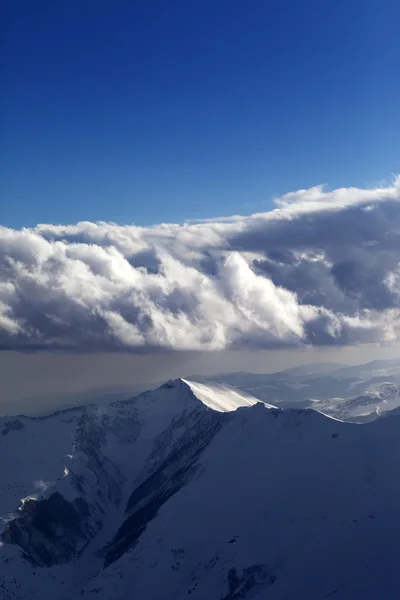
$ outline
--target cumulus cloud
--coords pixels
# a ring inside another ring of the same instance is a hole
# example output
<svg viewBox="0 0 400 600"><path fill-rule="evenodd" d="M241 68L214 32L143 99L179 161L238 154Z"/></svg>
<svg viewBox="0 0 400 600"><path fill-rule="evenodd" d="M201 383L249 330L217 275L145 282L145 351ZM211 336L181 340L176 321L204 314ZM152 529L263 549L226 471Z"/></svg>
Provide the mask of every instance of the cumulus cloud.
<svg viewBox="0 0 400 600"><path fill-rule="evenodd" d="M0 347L8 349L64 348L89 350L134 349L216 350L230 348L259 348L308 344L320 345L396 341L400 333L400 181L397 177L391 186L375 189L345 188L327 192L322 186L290 193L276 200L276 209L265 213L184 224L164 224L148 228L84 222L68 226L46 224L30 229L14 230L0 227Z"/></svg>

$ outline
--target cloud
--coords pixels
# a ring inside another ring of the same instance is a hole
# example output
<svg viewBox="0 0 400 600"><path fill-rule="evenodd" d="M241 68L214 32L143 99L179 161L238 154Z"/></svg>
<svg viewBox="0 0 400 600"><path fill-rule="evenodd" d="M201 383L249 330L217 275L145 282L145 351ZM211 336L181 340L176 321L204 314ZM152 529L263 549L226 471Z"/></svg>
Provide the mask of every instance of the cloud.
<svg viewBox="0 0 400 600"><path fill-rule="evenodd" d="M353 344L398 341L400 332L400 181L397 177L391 186L374 189L345 188L329 191L320 186L287 194L276 200L276 209L265 213L184 224L163 224L149 228L85 222L67 226L44 224L32 229L14 230L0 227L0 347L4 349L37 349L62 348L88 350L127 349L218 350L230 348L264 348L280 346Z"/></svg>

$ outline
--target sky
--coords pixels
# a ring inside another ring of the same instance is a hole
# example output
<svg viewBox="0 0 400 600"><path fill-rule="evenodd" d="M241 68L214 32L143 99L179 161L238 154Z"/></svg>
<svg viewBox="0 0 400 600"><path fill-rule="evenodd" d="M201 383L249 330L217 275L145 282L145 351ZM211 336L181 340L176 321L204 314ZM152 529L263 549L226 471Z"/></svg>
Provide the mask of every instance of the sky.
<svg viewBox="0 0 400 600"><path fill-rule="evenodd" d="M68 2L4 0L1 4L1 128L0 223L12 228L33 227L38 223L71 224L81 221L100 221L140 225L261 212L271 208L273 198L288 192L326 183L331 187L371 187L399 172L400 122L399 112L400 6L397 0L283 0L276 2L265 0L230 0L191 2L185 0L134 2L123 0L73 0Z"/></svg>
<svg viewBox="0 0 400 600"><path fill-rule="evenodd" d="M123 386L197 373L243 370L269 371L323 359L356 362L399 355L400 325L400 54L400 5L397 0L281 0L177 1L72 0L68 2L3 0L0 7L1 68L0 123L0 396L3 403L92 389Z"/></svg>

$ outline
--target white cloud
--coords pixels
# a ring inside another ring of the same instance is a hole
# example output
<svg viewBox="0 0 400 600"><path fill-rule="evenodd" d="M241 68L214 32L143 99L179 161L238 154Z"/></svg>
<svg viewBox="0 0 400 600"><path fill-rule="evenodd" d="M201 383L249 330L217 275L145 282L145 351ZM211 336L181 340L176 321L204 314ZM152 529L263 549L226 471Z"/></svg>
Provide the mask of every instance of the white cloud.
<svg viewBox="0 0 400 600"><path fill-rule="evenodd" d="M400 337L400 177L391 186L373 189L344 188L327 192L320 186L287 194L276 201L276 208L270 212L181 225L164 224L148 228L84 222L68 226L45 224L32 229L13 230L0 227L0 343L3 348L37 348L122 349L157 348L187 350L310 344L340 344L393 341Z"/></svg>

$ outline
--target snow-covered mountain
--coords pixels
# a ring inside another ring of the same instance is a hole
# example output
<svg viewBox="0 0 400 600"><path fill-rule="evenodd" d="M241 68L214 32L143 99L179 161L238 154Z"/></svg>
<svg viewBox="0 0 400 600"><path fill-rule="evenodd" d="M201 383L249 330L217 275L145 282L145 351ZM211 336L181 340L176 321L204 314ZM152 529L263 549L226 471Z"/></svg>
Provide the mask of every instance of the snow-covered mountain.
<svg viewBox="0 0 400 600"><path fill-rule="evenodd" d="M225 385L231 385L259 399L273 404L281 408L311 408L344 420L359 422L376 419L381 413L400 405L400 359L374 361L366 364L347 367L333 363L319 363L297 367L270 374L238 373L213 374L212 379ZM207 383L210 377L194 378Z"/></svg>
<svg viewBox="0 0 400 600"><path fill-rule="evenodd" d="M39 494L61 474L65 458L72 450L72 439L77 427L77 423L83 412L82 406L77 408L60 411L44 417L37 417L33 418L24 416L0 417L0 515L4 515L13 510L18 506L20 499L33 494Z"/></svg>
<svg viewBox="0 0 400 600"><path fill-rule="evenodd" d="M386 412L390 411L400 406L400 384L387 383L381 384L373 384L361 394L353 396L349 398L332 398L327 400L315 401L312 407L318 411L344 421L360 423L373 420L377 418Z"/></svg>
<svg viewBox="0 0 400 600"><path fill-rule="evenodd" d="M29 495L14 514L5 515L0 552L0 596L5 599L104 600L159 599L227 600L255 598L273 600L293 598L348 600L397 597L397 568L400 533L400 509L397 501L400 490L400 412L395 409L374 422L361 425L342 422L311 410L278 409L237 390L221 385L177 380L127 401L117 401L106 407L91 406L56 414L43 420L22 418L1 422L7 432L0 438L1 480L15 482L5 506L8 512L17 492L15 471L25 463L23 495ZM38 468L29 479L29 457L36 447ZM39 491L33 481L54 481ZM6 447L10 458L7 468L2 463Z"/></svg>

